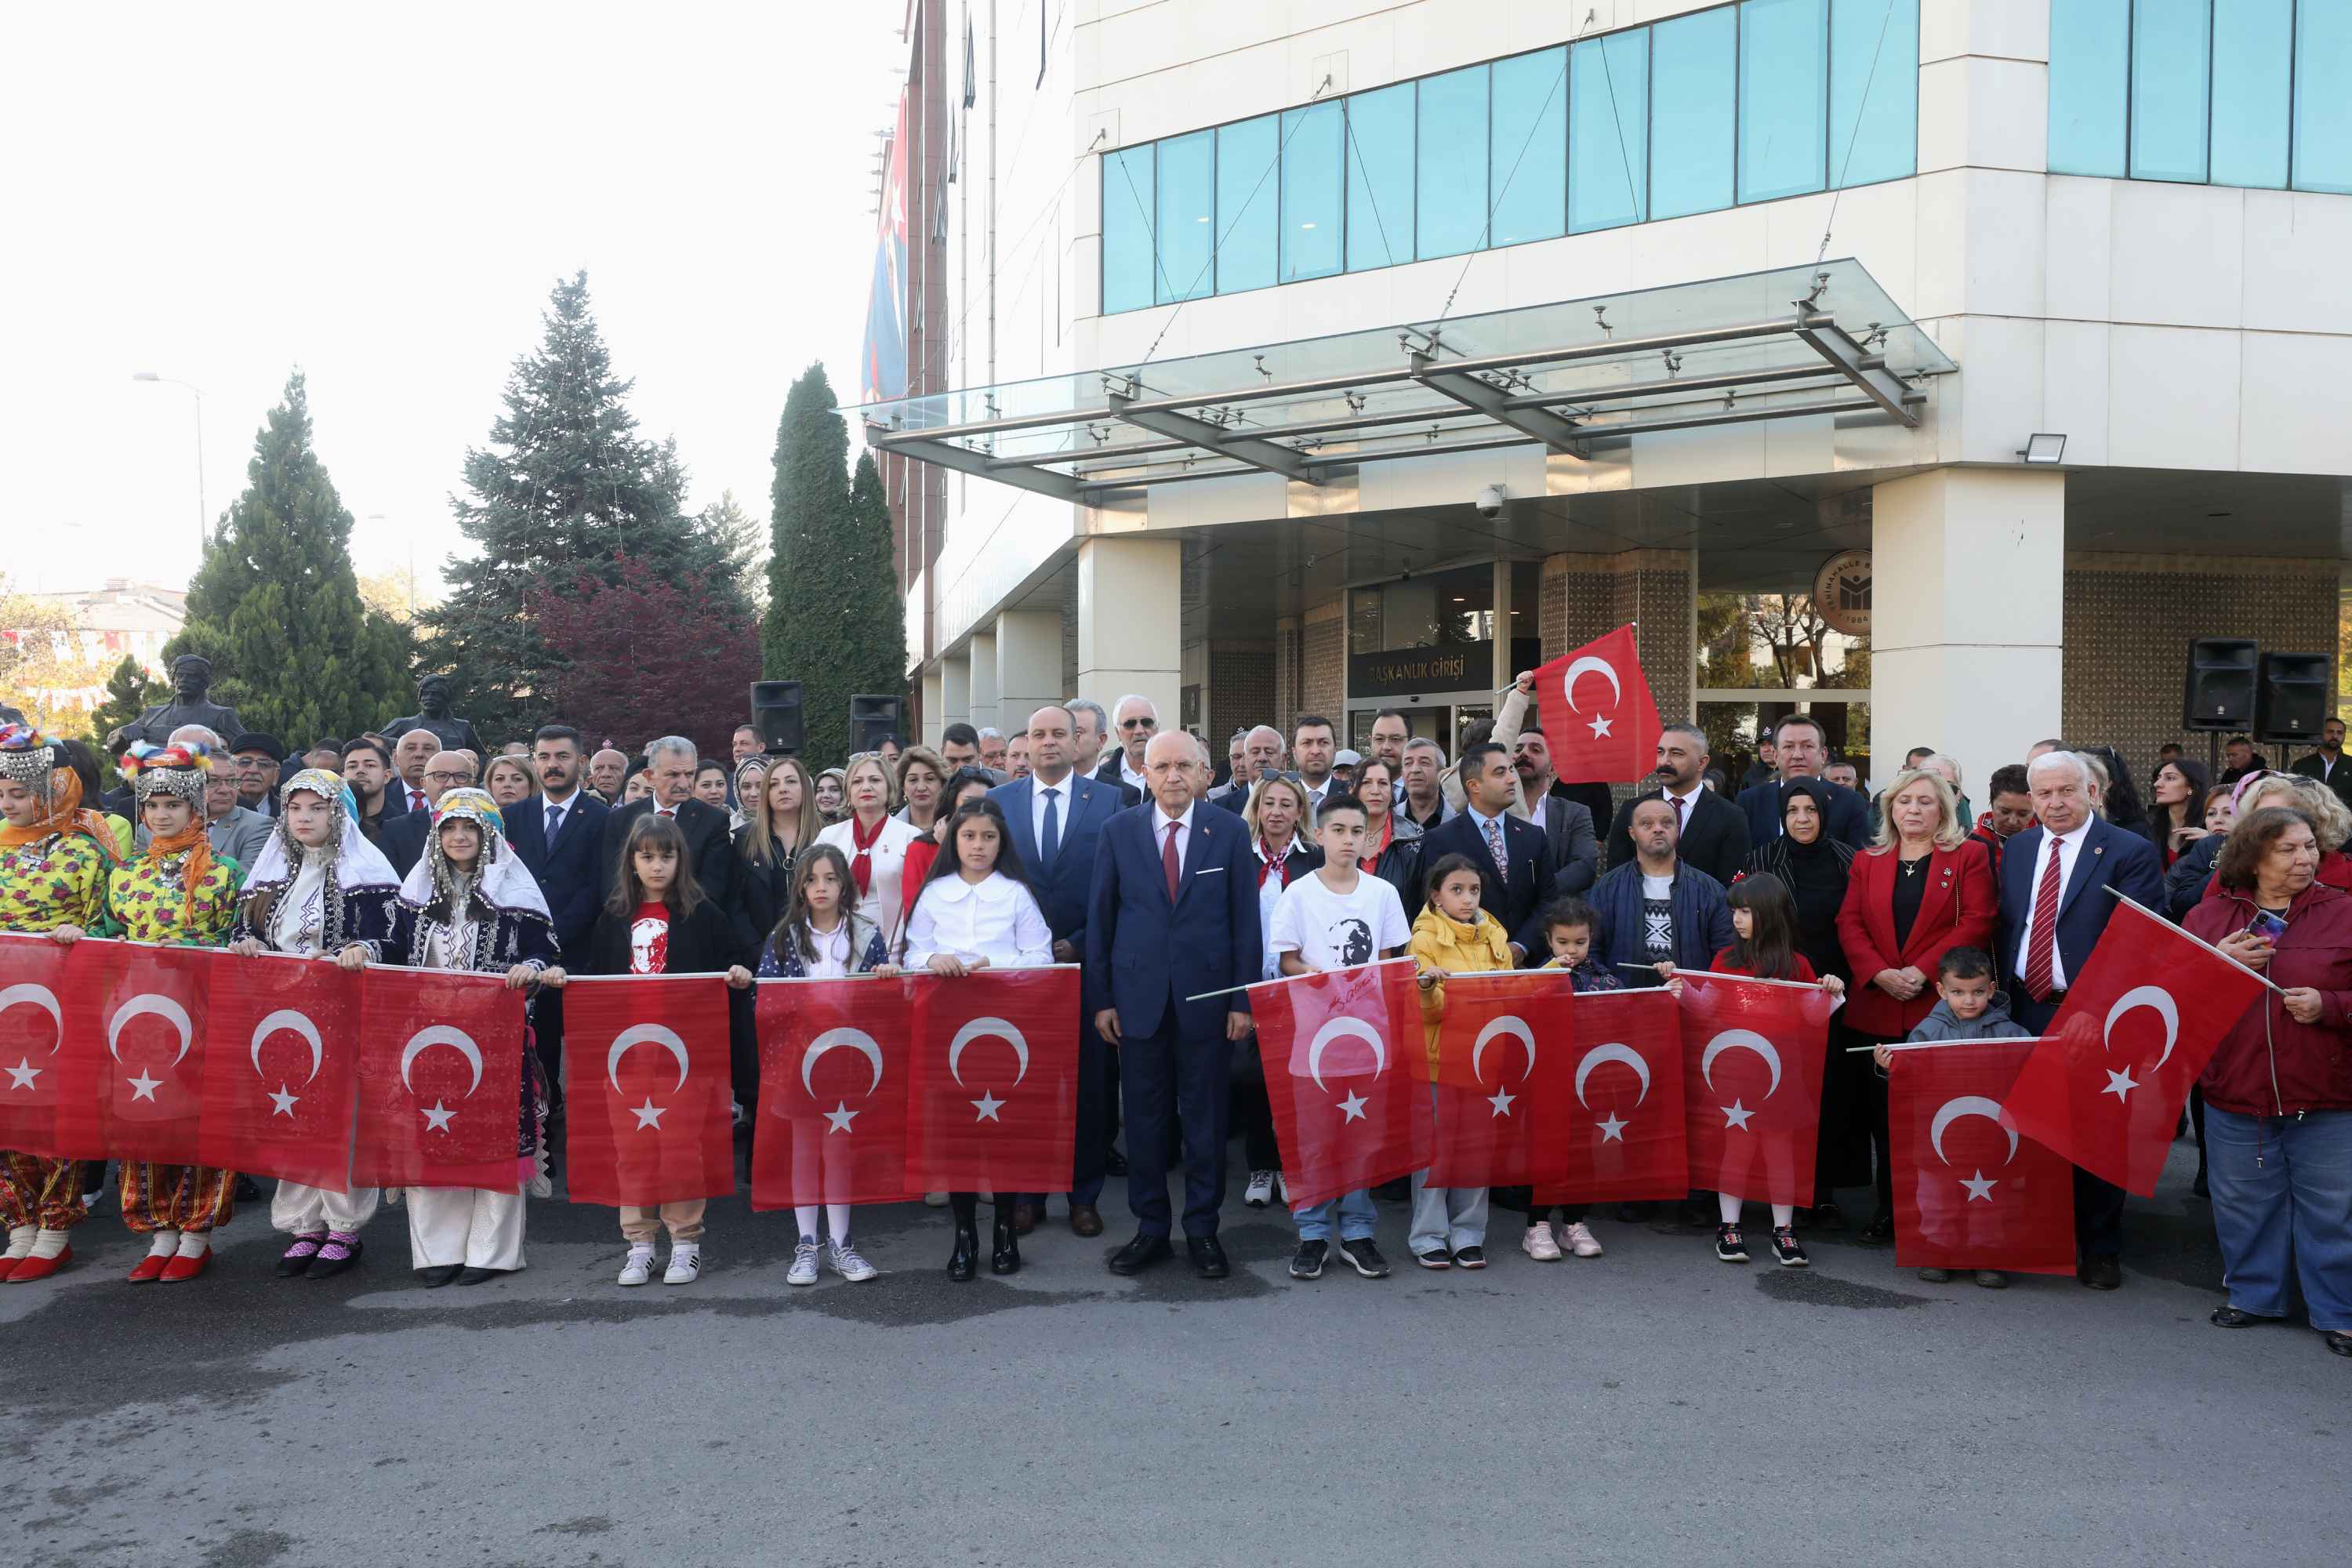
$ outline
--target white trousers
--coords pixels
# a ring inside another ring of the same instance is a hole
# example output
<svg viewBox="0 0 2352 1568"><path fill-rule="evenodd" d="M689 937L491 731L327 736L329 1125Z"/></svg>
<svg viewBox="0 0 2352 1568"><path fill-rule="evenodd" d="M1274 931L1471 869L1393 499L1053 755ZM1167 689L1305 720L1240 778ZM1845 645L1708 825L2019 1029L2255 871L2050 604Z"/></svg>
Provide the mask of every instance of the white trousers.
<svg viewBox="0 0 2352 1568"><path fill-rule="evenodd" d="M414 1268L417 1269L455 1265L505 1271L524 1268L525 1197L520 1194L471 1189L411 1188L405 1190Z"/></svg>
<svg viewBox="0 0 2352 1568"><path fill-rule="evenodd" d="M291 1234L311 1234L330 1230L349 1234L357 1233L375 1214L380 1201L379 1189L359 1187L345 1194L280 1180L271 1201L270 1216L274 1229Z"/></svg>

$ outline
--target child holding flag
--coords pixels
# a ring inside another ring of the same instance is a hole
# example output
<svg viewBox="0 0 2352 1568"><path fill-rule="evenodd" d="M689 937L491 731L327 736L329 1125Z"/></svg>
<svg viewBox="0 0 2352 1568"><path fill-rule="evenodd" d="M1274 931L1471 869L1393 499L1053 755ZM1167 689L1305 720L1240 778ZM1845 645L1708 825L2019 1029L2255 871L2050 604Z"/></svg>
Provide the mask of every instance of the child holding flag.
<svg viewBox="0 0 2352 1568"><path fill-rule="evenodd" d="M1510 970L1513 966L1508 938L1499 922L1481 907L1482 875L1467 856L1447 855L1431 868L1423 891L1426 903L1412 927L1411 952L1418 965L1426 1047L1433 1080L1439 1070L1439 1038L1445 1005L1445 974ZM1456 1265L1472 1269L1485 1268L1483 1247L1488 1216L1488 1189L1427 1187L1425 1170L1411 1175L1412 1215L1408 1248L1423 1268L1441 1269Z"/></svg>

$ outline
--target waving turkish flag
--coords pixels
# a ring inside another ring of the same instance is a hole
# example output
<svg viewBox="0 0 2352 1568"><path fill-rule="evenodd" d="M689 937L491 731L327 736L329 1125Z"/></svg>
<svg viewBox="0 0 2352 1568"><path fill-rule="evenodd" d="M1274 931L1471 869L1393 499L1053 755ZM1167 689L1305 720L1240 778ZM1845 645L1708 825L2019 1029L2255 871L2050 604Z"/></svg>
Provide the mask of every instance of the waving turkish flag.
<svg viewBox="0 0 2352 1568"><path fill-rule="evenodd" d="M1547 737L1557 774L1563 782L1633 782L1652 773L1663 724L1639 661L1633 626L1630 624L1540 667L1535 673L1535 695L1542 710Z"/></svg>
<svg viewBox="0 0 2352 1568"><path fill-rule="evenodd" d="M525 1005L522 992L507 990L499 975L377 968L366 972L361 1028L357 1129L350 1180L360 1186L467 1188L519 1192L526 1174L519 1156Z"/></svg>
<svg viewBox="0 0 2352 1568"><path fill-rule="evenodd" d="M2010 1038L1895 1052L1888 1080L1897 1266L2063 1274L2075 1266L2072 1173L2067 1161L2021 1133L2002 1105L2036 1040Z"/></svg>
<svg viewBox="0 0 2352 1568"><path fill-rule="evenodd" d="M1560 1181L1568 1168L1573 1123L1559 1113L1573 1073L1574 1001L1569 978L1559 972L1505 972L1474 977L1454 976L1445 981L1445 1009L1439 1033L1435 1091L1435 1149L1429 1169L1428 1184L1444 1187L1541 1184Z"/></svg>
<svg viewBox="0 0 2352 1568"><path fill-rule="evenodd" d="M62 1157L57 1124L62 1082L67 1076L62 1052L66 1043L64 997L71 993L67 973L72 951L40 936L0 935L0 1147L50 1158Z"/></svg>
<svg viewBox="0 0 2352 1568"><path fill-rule="evenodd" d="M1708 973L1686 973L1681 1006L1690 1181L1696 1186L1754 1201L1800 1205L1811 1203L1815 1174L1822 1079L1832 1001L1816 986Z"/></svg>
<svg viewBox="0 0 2352 1568"><path fill-rule="evenodd" d="M816 1204L889 1202L909 1195L907 1167L910 1057L906 1033L909 994L917 980L761 981L757 992L761 1091L751 1171L751 1204L755 1210Z"/></svg>
<svg viewBox="0 0 2352 1568"><path fill-rule="evenodd" d="M984 970L960 977L919 977L914 984L913 1058L908 1090L909 1151L905 1185L910 1191L1055 1192L1067 1187L1073 1176L1080 975L1073 966L995 973Z"/></svg>
<svg viewBox="0 0 2352 1568"><path fill-rule="evenodd" d="M1425 1168L1433 1162L1434 1136L1427 1090L1427 1064L1413 967L1408 961L1391 961L1363 967L1308 974L1255 991L1253 1011L1290 1203L1299 1208Z"/></svg>
<svg viewBox="0 0 2352 1568"><path fill-rule="evenodd" d="M2111 918L2042 1039L2021 1072L2006 1105L2020 1131L2110 1183L2144 1196L2153 1194L2189 1092L2224 1036L2264 989L2265 981L2210 946L2126 899Z"/></svg>
<svg viewBox="0 0 2352 1568"><path fill-rule="evenodd" d="M331 961L268 954L215 965L210 994L209 1029L219 1045L204 1082L199 1135L201 1164L275 1177L341 1193L346 1191L355 1121L356 1041L361 1012L362 975L339 969Z"/></svg>
<svg viewBox="0 0 2352 1568"><path fill-rule="evenodd" d="M1570 1158L1567 1178L1556 1185L1536 1184L1538 1203L1567 1205L1680 1198L1691 1188L1685 1108L1681 1011L1675 997L1663 989L1645 988L1587 994L1576 999L1573 1047L1566 1088L1546 1106L1549 1115L1566 1120Z"/></svg>
<svg viewBox="0 0 2352 1568"><path fill-rule="evenodd" d="M566 1111L566 1184L571 1202L643 1206L732 1194L734 1186L728 994L719 977L647 977L596 979L566 988L564 1001L564 1082Z"/></svg>
<svg viewBox="0 0 2352 1568"><path fill-rule="evenodd" d="M215 951L87 939L78 943L68 971L64 1072L56 1118L60 1156L78 1158L114 1157L135 1162L183 1164L200 1163L199 1116L206 1058L209 977L225 956Z"/></svg>

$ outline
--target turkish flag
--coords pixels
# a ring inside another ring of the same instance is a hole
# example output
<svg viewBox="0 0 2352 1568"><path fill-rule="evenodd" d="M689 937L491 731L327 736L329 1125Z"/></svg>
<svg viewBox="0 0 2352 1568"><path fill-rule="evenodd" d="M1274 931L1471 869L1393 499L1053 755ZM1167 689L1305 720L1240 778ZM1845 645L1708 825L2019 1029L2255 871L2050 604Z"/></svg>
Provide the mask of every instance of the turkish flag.
<svg viewBox="0 0 2352 1568"><path fill-rule="evenodd" d="M984 970L961 977L919 977L913 987L913 1059L908 1091L909 1151L905 1183L908 1191L1053 1192L1066 1189L1073 1176L1080 976L1074 967L995 972Z"/></svg>
<svg viewBox="0 0 2352 1568"><path fill-rule="evenodd" d="M1427 1183L1443 1188L1558 1183L1568 1170L1572 1123L1559 1113L1574 1068L1574 999L1568 976L1560 972L1505 972L1489 976L1448 978L1434 1082L1435 1143Z"/></svg>
<svg viewBox="0 0 2352 1568"><path fill-rule="evenodd" d="M1567 1120L1569 1160L1567 1178L1557 1185L1536 1184L1538 1203L1572 1205L1601 1201L1624 1202L1681 1198L1692 1185L1685 1108L1681 1007L1664 989L1643 988L1587 994L1577 998L1572 1057L1566 1089L1547 1106L1549 1114Z"/></svg>
<svg viewBox="0 0 2352 1568"><path fill-rule="evenodd" d="M1413 965L1391 960L1365 967L1308 974L1259 989L1253 995L1253 1010L1289 1201L1300 1208L1424 1169L1433 1159L1434 1134L1427 1089L1427 1064Z"/></svg>
<svg viewBox="0 0 2352 1568"><path fill-rule="evenodd" d="M218 963L234 962L216 951L88 939L77 943L69 967L65 1033L73 1044L61 1053L64 1076L57 1110L58 1155L87 1159L110 1156L134 1162L173 1164L200 1163L199 1119L207 1054L209 981Z"/></svg>
<svg viewBox="0 0 2352 1568"><path fill-rule="evenodd" d="M1534 676L1535 694L1542 707L1547 738L1557 774L1563 782L1633 782L1654 772L1663 725L1640 663L1632 624L1538 667Z"/></svg>
<svg viewBox="0 0 2352 1568"><path fill-rule="evenodd" d="M642 1206L731 1194L735 1189L728 994L722 978L646 976L594 980L567 988L563 996L567 1193L572 1202Z"/></svg>
<svg viewBox="0 0 2352 1568"><path fill-rule="evenodd" d="M2071 1271L2075 1262L2072 1172L2065 1159L2021 1134L2002 1105L2036 1040L2011 1038L1896 1051L1887 1078L1897 1266L2063 1274Z"/></svg>
<svg viewBox="0 0 2352 1568"><path fill-rule="evenodd" d="M64 1078L65 1014L62 999L71 994L67 972L73 950L39 936L0 935L0 1147L46 1157L59 1157L58 1114Z"/></svg>
<svg viewBox="0 0 2352 1568"><path fill-rule="evenodd" d="M339 969L331 960L268 954L218 963L212 976L208 1028L219 1046L204 1083L199 1133L202 1164L274 1177L341 1193L346 1191L356 1117L356 1075L362 977Z"/></svg>
<svg viewBox="0 0 2352 1568"><path fill-rule="evenodd" d="M906 1033L910 993L917 980L762 981L757 997L761 1091L751 1171L751 1205L755 1209L776 1209L805 1204L890 1202L910 1194L907 1175L910 1054Z"/></svg>
<svg viewBox="0 0 2352 1568"><path fill-rule="evenodd" d="M373 967L366 972L361 1026L357 1130L350 1181L362 1187L482 1188L520 1192L527 1173L519 1154L525 1025L524 994L506 988L501 975Z"/></svg>
<svg viewBox="0 0 2352 1568"><path fill-rule="evenodd" d="M1815 1174L1822 1080L1832 999L1817 986L1708 973L1686 973L1681 1006L1689 1180L1696 1186L1750 1200L1798 1205L1811 1204Z"/></svg>
<svg viewBox="0 0 2352 1568"><path fill-rule="evenodd" d="M2221 1039L2266 987L2261 976L2131 900L2123 900L2078 975L2070 976L2066 998L2021 1073L2006 1104L2017 1128L2094 1174L2143 1196L2153 1194L2188 1094Z"/></svg>

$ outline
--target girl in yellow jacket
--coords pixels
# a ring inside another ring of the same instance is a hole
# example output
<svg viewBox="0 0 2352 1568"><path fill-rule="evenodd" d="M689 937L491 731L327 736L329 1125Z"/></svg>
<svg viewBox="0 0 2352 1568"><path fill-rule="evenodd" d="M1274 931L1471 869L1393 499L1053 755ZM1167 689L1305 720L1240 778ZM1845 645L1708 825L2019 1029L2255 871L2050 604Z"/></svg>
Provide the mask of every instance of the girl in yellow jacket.
<svg viewBox="0 0 2352 1568"><path fill-rule="evenodd" d="M1481 873L1466 856L1448 855L1436 861L1427 872L1424 908L1413 924L1410 950L1419 965L1426 1045L1433 1080L1437 1071L1440 1028L1444 1008L1444 973L1507 970L1514 966L1507 935L1498 921L1481 908ZM1412 1212L1409 1247L1418 1262L1426 1268L1484 1268L1489 1189L1428 1187L1425 1171L1412 1175Z"/></svg>

